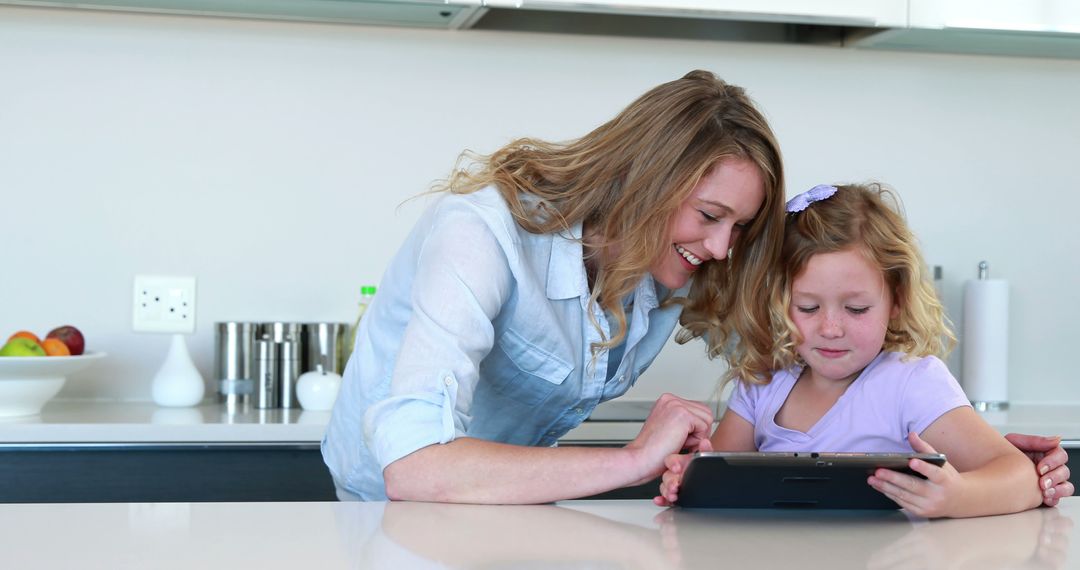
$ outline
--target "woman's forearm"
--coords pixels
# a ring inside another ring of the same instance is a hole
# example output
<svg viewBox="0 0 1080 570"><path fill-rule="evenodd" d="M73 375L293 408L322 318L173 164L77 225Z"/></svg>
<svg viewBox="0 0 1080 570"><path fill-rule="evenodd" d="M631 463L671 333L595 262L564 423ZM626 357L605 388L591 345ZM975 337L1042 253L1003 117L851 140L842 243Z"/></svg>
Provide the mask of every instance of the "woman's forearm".
<svg viewBox="0 0 1080 570"><path fill-rule="evenodd" d="M449 443L428 446L394 462L384 470L387 496L392 500L496 504L522 504L543 503L592 495L632 484L647 476L632 449L571 447L538 448L495 443L472 438L460 438Z"/></svg>
<svg viewBox="0 0 1080 570"><path fill-rule="evenodd" d="M657 401L636 438L623 448L567 447L530 447L498 443L471 438L459 438L446 444L429 445L397 460L383 470L387 496L393 500L515 504L542 503L587 496L634 484L644 483L662 474L667 455L697 446L708 437L713 420L711 409L701 402L686 400L670 394L663 394Z"/></svg>

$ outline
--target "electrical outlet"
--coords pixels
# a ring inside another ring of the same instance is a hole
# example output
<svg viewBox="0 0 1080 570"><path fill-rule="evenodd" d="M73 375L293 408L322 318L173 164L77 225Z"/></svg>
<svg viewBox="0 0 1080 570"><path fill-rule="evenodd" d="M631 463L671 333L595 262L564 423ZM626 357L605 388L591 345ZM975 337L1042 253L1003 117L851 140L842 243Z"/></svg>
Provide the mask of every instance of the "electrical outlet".
<svg viewBox="0 0 1080 570"><path fill-rule="evenodd" d="M132 328L135 332L191 333L195 332L196 282L195 277L177 276L136 275L134 279L133 312Z"/></svg>

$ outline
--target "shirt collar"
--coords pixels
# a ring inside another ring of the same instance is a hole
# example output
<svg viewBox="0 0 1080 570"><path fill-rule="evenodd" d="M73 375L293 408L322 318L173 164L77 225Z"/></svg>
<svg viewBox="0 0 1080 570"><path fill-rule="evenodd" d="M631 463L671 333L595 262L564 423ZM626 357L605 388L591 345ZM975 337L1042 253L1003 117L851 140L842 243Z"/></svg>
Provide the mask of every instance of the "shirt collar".
<svg viewBox="0 0 1080 570"><path fill-rule="evenodd" d="M546 290L547 298L555 300L589 296L588 279L584 264L584 252L582 242L583 224L579 222L571 226L569 232L564 231L551 234L552 242L547 278ZM639 283L633 294L635 310L647 312L658 307L661 290L666 294L667 290L654 281L651 275L646 274ZM675 293L685 295L689 288L688 284Z"/></svg>
<svg viewBox="0 0 1080 570"><path fill-rule="evenodd" d="M552 244L547 276L546 291L548 298L554 300L588 296L589 292L587 275L585 270L583 245L581 240L583 224L579 221L569 228L569 232L563 231L551 234Z"/></svg>

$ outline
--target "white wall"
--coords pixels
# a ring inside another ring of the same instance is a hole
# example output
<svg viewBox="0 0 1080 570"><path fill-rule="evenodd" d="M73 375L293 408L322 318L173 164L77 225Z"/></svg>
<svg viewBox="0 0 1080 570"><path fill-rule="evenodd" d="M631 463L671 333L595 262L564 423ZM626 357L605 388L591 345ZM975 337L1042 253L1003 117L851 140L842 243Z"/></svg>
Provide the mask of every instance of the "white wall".
<svg viewBox="0 0 1080 570"><path fill-rule="evenodd" d="M982 258L1012 284L1010 394L1014 402L1080 401L1080 387L1071 374L1077 306L1076 161L1080 155L1080 61L873 52L844 49L717 42L469 31L451 32L1 7L0 17L0 335L70 323L86 332L90 348L110 353L107 360L67 383L64 397L149 399L149 382L167 347L167 337L130 332L132 276L138 272L195 275L199 285L198 332L188 340L199 369L210 378L215 320L351 320L360 284L375 281L424 203L399 204L448 172L460 150L491 151L514 136L574 138L609 118L646 89L700 67L747 87L773 122L787 158L790 194L820 182L879 179L897 186L931 263L944 265L946 301L958 308L961 287ZM707 395L722 367L705 362L697 343L668 350L631 394L645 399L670 390L695 398Z"/></svg>

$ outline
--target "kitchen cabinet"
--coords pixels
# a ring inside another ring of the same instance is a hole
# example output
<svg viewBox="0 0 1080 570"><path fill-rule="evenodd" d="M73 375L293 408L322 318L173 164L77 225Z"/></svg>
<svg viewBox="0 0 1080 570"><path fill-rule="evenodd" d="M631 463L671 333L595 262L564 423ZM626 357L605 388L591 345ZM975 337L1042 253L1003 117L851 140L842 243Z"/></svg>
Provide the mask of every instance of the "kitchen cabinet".
<svg viewBox="0 0 1080 570"><path fill-rule="evenodd" d="M823 45L850 48L1068 58L1080 58L1080 5L1074 0L999 0L989 3L978 0L829 0L818 2L797 0L85 0L0 0L0 5L8 5L371 25L397 26L451 30L478 29L665 37Z"/></svg>
<svg viewBox="0 0 1080 570"><path fill-rule="evenodd" d="M485 4L492 7L505 7L526 10L580 12L639 15L793 23L866 26L874 27L903 26L907 24L907 0L823 0L812 2L800 0L485 0Z"/></svg>
<svg viewBox="0 0 1080 570"><path fill-rule="evenodd" d="M150 403L112 403L73 401L51 401L39 415L7 419L0 428L0 503L99 502L329 501L337 500L331 477L322 459L319 445L331 412L277 409L230 412L217 403L178 409L160 408ZM564 445L622 446L623 428L613 431L600 428L560 443ZM600 498L651 498L659 486L657 482L596 496Z"/></svg>
<svg viewBox="0 0 1080 570"><path fill-rule="evenodd" d="M813 2L798 0L348 0L1 0L0 4L231 17L240 17L454 29L469 28L490 9L513 10L526 13L539 11L576 13L585 12L612 14L839 25L852 25L878 27L907 25L908 0L828 0Z"/></svg>
<svg viewBox="0 0 1080 570"><path fill-rule="evenodd" d="M432 0L156 0L0 0L0 4L46 7L223 17L231 17L298 21L452 29L468 27L485 11L479 2Z"/></svg>
<svg viewBox="0 0 1080 570"><path fill-rule="evenodd" d="M332 480L318 448L331 413L296 410L248 410L231 414L218 403L183 409L159 408L150 403L113 403L54 400L46 405L41 415L6 419L0 429L0 503L50 502L336 501ZM1004 412L988 412L983 415L1000 433L1014 432L1064 435L1063 445L1070 450L1070 471L1080 474L1080 411L1077 406L1019 406ZM617 447L635 438L652 405L649 401L617 400L601 404L590 419L558 441L560 446ZM616 490L592 497L606 499L649 499L656 494L658 480L640 486Z"/></svg>
<svg viewBox="0 0 1080 570"><path fill-rule="evenodd" d="M191 408L160 408L150 403L111 403L76 401L50 401L39 416L7 419L0 428L0 502L328 501L336 499L330 476L324 464L318 447L330 412L272 409L229 413L222 405L208 404Z"/></svg>
<svg viewBox="0 0 1080 570"><path fill-rule="evenodd" d="M1080 4L1073 0L999 0L992 2L981 0L908 0L910 7L909 26L914 28L933 29L972 29L1009 31L1013 32L1080 33Z"/></svg>
<svg viewBox="0 0 1080 570"><path fill-rule="evenodd" d="M332 479L322 460L318 444L276 443L247 444L235 443L143 444L0 444L0 503L100 502L299 501L336 501Z"/></svg>
<svg viewBox="0 0 1080 570"><path fill-rule="evenodd" d="M932 52L943 52L1075 59L1080 57L1080 4L1074 0L1000 0L993 2L978 0L909 0L910 12L908 25L869 35L854 42L857 46L880 49Z"/></svg>

